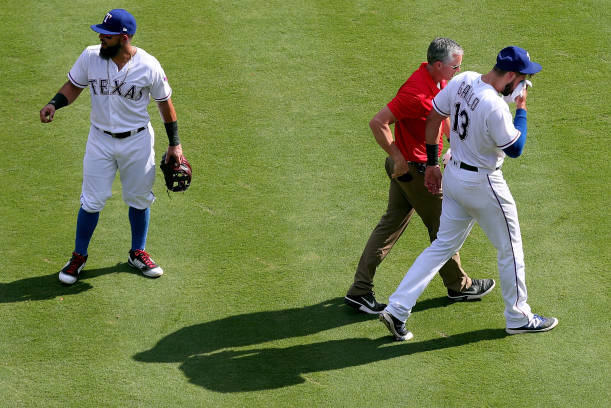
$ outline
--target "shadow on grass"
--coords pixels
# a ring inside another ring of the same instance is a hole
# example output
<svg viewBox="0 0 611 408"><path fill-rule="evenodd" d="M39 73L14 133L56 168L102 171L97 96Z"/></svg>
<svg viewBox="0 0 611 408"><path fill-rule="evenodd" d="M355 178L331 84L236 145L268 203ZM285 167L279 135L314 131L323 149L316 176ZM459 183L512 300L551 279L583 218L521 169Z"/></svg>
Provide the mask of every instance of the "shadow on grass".
<svg viewBox="0 0 611 408"><path fill-rule="evenodd" d="M355 313L343 304L343 298L336 298L311 306L278 311L262 312L239 315L183 328L163 338L150 350L135 354L134 360L144 362L179 362L181 369L192 383L217 392L244 392L278 388L298 384L306 381L304 374L350 367L412 354L458 346L481 341L498 339L507 336L503 329L482 330L421 342L408 342L391 346L394 342L390 336L374 339L346 339L299 345L286 348L271 347L248 350L234 350L230 349L283 339L303 336L373 318L374 316ZM386 329L380 324L380 332L386 333ZM432 299L432 304L437 305L440 300Z"/></svg>
<svg viewBox="0 0 611 408"><path fill-rule="evenodd" d="M127 262L123 262L106 268L90 269L84 269L76 283L70 286L62 284L58 279L58 272L47 275L23 279L8 283L0 283L0 303L6 303L52 299L58 296L70 295L85 292L93 287L87 280L111 273L122 273L124 272L135 273L133 269L128 266Z"/></svg>
<svg viewBox="0 0 611 408"><path fill-rule="evenodd" d="M376 339L349 339L329 341L285 348L266 348L242 351L229 350L207 355L194 356L186 360L180 367L192 383L217 392L245 392L279 388L299 384L305 382L307 373L346 368L413 354L460 346L481 341L499 339L508 335L501 329L487 329L453 335L445 338L433 339L420 342L408 342L389 347L383 347L394 342L389 336Z"/></svg>

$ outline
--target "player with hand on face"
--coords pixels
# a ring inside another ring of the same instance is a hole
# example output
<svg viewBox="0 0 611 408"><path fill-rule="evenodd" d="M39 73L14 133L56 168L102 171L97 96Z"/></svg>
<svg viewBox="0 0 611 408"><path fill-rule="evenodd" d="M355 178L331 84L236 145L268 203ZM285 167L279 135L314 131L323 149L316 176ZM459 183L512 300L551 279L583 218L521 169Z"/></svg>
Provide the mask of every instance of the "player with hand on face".
<svg viewBox="0 0 611 408"><path fill-rule="evenodd" d="M376 301L373 291L373 279L377 268L406 229L415 211L419 215L427 229L431 242L436 238L441 211L441 195L431 194L424 186L424 172L426 160L425 135L425 120L432 108L432 99L460 69L463 57L463 50L458 43L448 38L436 38L429 45L427 52L427 62L423 62L401 87L394 98L376 114L370 122L370 127L377 143L387 154L385 168L390 181L387 210L371 234L356 269L354 280L345 297L345 303L359 311L372 314L380 313L386 305ZM455 253L441 269L439 273L447 289L448 297L454 300L476 299L485 296L494 288L495 282L491 279L471 279L462 268L459 254ZM449 130L448 125L444 124L445 135ZM394 140L391 128L392 123L395 131ZM439 125L437 131L442 131Z"/></svg>
<svg viewBox="0 0 611 408"><path fill-rule="evenodd" d="M506 333L513 334L544 332L553 329L559 320L533 314L527 302L524 257L516 205L500 169L506 155L514 158L521 155L527 136L526 92L516 98L516 113L513 121L507 104L499 94L510 95L526 77L541 71L541 65L531 61L528 53L522 48L511 46L499 51L496 64L490 72L484 75L474 72L465 72L455 77L433 100L433 109L426 120L427 166L425 173L425 184L432 193L440 192L442 178L437 159L438 127L445 118L451 117L451 158L443 176L443 203L440 225L436 240L418 257L396 290L389 299L389 304L380 315L380 319L398 341L413 337L404 325L418 298L440 267L463 245L475 222L479 224L497 250L498 267L505 308Z"/></svg>
<svg viewBox="0 0 611 408"><path fill-rule="evenodd" d="M50 102L40 110L40 122L47 123L52 121L57 110L73 102L81 93L84 88L89 87L91 99L90 127L84 159L81 204L77 219L75 246L72 256L59 273L59 280L65 284L72 284L76 282L87 260L89 243L98 222L99 214L112 192L111 187L118 169L120 175L123 199L129 207L128 215L131 227L132 241L127 263L149 277L160 277L163 273L162 268L156 264L145 250L150 216L150 206L155 199L152 189L155 178L154 135L147 109L151 97L156 101L165 126L169 141L166 160L181 163L183 157L182 148L178 135L176 114L171 98L172 90L158 60L143 50L132 45L131 41L136 31L136 19L127 10L115 9L108 12L101 23L90 27L99 34L100 44L86 47L68 74L68 80Z"/></svg>

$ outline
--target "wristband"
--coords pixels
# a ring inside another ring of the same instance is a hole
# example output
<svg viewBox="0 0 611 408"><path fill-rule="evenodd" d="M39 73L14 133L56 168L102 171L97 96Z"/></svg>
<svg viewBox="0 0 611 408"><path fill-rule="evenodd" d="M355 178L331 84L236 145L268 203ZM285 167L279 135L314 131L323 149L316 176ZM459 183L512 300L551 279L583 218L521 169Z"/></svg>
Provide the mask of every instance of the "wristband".
<svg viewBox="0 0 611 408"><path fill-rule="evenodd" d="M426 148L427 158L427 166L436 166L440 163L438 161L439 153L439 145L437 144L432 145L428 144L425 144Z"/></svg>
<svg viewBox="0 0 611 408"><path fill-rule="evenodd" d="M68 100L65 95L61 94L62 93L57 93L49 102L48 104L50 104L54 105L56 110L68 105L69 104Z"/></svg>
<svg viewBox="0 0 611 408"><path fill-rule="evenodd" d="M178 134L177 121L175 121L168 123L164 123L170 146L175 146L180 145L180 140Z"/></svg>

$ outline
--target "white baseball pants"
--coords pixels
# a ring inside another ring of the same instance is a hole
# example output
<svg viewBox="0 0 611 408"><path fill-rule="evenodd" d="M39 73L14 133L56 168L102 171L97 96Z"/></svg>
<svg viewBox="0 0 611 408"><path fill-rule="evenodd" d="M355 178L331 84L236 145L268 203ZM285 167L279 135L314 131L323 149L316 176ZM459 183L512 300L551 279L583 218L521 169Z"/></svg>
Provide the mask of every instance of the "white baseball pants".
<svg viewBox="0 0 611 408"><path fill-rule="evenodd" d="M134 135L121 139L114 138L91 125L83 161L83 178L81 198L81 205L86 212L98 212L102 210L107 200L112 194L112 185L118 169L120 176L123 200L129 206L138 209L147 209L155 199L152 189L155 177L154 133L150 122L146 129Z"/></svg>
<svg viewBox="0 0 611 408"><path fill-rule="evenodd" d="M476 220L497 250L497 259L502 293L505 305L504 315L507 327L519 327L531 321L532 313L527 301L527 292L525 282L525 269L520 230L515 202L500 170L492 171L481 169L477 172L461 169L451 161L444 171L442 211L437 239L418 257L390 298L387 310L402 321L407 319L418 298L444 263L461 248Z"/></svg>

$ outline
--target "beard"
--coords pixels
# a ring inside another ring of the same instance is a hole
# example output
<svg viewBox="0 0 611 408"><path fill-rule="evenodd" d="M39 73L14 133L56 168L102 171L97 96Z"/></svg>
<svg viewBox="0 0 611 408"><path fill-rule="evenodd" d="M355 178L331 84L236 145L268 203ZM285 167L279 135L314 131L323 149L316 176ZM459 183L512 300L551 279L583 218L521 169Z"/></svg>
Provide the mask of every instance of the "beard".
<svg viewBox="0 0 611 408"><path fill-rule="evenodd" d="M121 48L122 44L118 43L114 46L107 46L106 48L100 47L100 49L99 53L100 57L107 60L112 58L116 56L119 52Z"/></svg>
<svg viewBox="0 0 611 408"><path fill-rule="evenodd" d="M515 88L513 85L513 81L509 83L505 86L505 87L501 92L502 95L507 96L511 95L511 94Z"/></svg>
<svg viewBox="0 0 611 408"><path fill-rule="evenodd" d="M515 78L514 80L507 84L501 92L501 93L503 96L507 96L511 95L516 88L517 88L520 83L520 81L517 81Z"/></svg>

